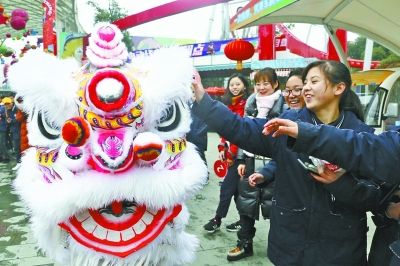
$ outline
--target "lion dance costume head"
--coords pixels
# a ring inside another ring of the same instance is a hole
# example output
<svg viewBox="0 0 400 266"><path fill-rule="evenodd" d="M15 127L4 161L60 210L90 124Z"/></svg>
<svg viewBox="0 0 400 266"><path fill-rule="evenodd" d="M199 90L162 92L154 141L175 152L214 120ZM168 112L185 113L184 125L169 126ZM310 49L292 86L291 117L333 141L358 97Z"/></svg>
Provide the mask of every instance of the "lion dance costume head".
<svg viewBox="0 0 400 266"><path fill-rule="evenodd" d="M207 174L206 167L196 152L193 144L187 142L185 136L190 127L191 119L187 103L191 96L192 64L186 49L177 47L159 49L150 56L134 58L130 64L125 62L128 55L119 29L114 25L103 23L96 26L91 35L86 52L90 62L80 68L73 59L61 60L39 51L29 51L19 63L11 67L8 76L10 85L23 100L22 109L29 114L28 135L32 148L26 151L13 186L29 211L31 227L39 247L46 255L63 264L78 265L180 265L194 261L198 241L196 237L185 232L189 219L189 212L184 202L200 190L202 181Z"/></svg>

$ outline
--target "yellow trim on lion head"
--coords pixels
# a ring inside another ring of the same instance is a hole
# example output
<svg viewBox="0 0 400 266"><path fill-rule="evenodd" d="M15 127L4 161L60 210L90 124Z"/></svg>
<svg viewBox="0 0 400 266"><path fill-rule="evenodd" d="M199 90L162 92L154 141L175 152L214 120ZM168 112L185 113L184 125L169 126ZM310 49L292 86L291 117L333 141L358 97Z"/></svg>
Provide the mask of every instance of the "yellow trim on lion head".
<svg viewBox="0 0 400 266"><path fill-rule="evenodd" d="M173 154L177 154L182 152L186 149L187 145L186 140L186 136L172 140L167 140L165 141L165 145L166 151Z"/></svg>
<svg viewBox="0 0 400 266"><path fill-rule="evenodd" d="M54 149L43 147L36 147L36 162L40 164L41 165L49 167L51 166L57 161L59 152L59 148Z"/></svg>
<svg viewBox="0 0 400 266"><path fill-rule="evenodd" d="M88 82L96 72L89 73L85 68L81 68L80 72L76 74L75 79L80 81L79 86L80 88L78 92L78 99L80 103L78 107L79 111L79 115L89 122L92 127L104 129L111 129L113 130L126 127L134 123L137 119L141 117L142 113L143 102L141 100L142 92L140 84L138 80L133 77L131 73L122 71L119 69L112 68L112 70L120 72L125 75L132 84L135 91L133 102L136 102L137 104L127 112L123 114L112 117L105 117L102 115L97 113L90 107L86 98L86 86ZM137 121L137 125L143 123L143 121Z"/></svg>

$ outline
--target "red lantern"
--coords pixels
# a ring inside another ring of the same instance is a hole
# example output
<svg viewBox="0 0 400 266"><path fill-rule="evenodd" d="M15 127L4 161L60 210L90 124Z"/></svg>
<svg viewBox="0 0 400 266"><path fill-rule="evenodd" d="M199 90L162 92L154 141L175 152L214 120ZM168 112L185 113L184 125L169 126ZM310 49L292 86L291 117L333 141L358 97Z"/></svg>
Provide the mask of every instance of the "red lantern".
<svg viewBox="0 0 400 266"><path fill-rule="evenodd" d="M239 39L238 39L228 43L225 48L224 51L225 54L229 59L237 61L237 70L241 70L242 68L242 61L245 60L249 59L254 55L255 51L253 44L245 40Z"/></svg>

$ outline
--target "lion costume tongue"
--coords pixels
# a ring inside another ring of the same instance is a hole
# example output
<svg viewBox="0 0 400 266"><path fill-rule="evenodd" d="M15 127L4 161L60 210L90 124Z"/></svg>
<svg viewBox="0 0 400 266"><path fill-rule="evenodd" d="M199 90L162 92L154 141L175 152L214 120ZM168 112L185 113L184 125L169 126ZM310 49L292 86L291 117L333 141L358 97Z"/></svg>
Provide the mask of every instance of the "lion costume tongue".
<svg viewBox="0 0 400 266"><path fill-rule="evenodd" d="M120 215L123 209L123 205L122 201L116 201L112 202L111 206L112 212L116 214L117 216Z"/></svg>
<svg viewBox="0 0 400 266"><path fill-rule="evenodd" d="M59 224L62 228L69 232L72 237L78 242L83 245L94 250L123 258L144 247L155 239L162 231L168 223L172 224L172 220L179 214L182 209L181 204L170 209L153 210L149 210L143 205L135 206L135 203L114 201L110 206L97 210L86 210L72 217L66 222Z"/></svg>

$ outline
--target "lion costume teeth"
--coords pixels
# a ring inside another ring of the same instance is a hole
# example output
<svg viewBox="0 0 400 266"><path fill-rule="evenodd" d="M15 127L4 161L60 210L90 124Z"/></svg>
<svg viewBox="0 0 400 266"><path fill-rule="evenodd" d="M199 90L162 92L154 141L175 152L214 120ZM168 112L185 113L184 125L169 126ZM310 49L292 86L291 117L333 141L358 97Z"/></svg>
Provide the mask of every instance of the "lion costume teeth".
<svg viewBox="0 0 400 266"><path fill-rule="evenodd" d="M193 66L186 49L177 47L163 48L156 51L151 56L134 58L130 64L125 62L128 55L119 29L114 25L103 23L95 26L90 38L87 54L89 62L80 68L71 60L59 60L52 56L39 51L29 51L19 63L10 67L8 78L10 85L24 101L21 109L29 114L28 131L31 147L25 154L13 185L29 212L31 227L39 248L48 256L65 265L182 265L194 261L196 249L199 245L197 237L184 232L189 220L189 212L184 202L200 190L207 171L193 144L186 142L186 134L190 127L191 119L187 103L191 96L191 78L193 74Z"/></svg>

